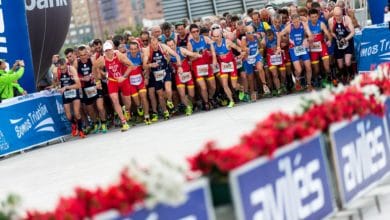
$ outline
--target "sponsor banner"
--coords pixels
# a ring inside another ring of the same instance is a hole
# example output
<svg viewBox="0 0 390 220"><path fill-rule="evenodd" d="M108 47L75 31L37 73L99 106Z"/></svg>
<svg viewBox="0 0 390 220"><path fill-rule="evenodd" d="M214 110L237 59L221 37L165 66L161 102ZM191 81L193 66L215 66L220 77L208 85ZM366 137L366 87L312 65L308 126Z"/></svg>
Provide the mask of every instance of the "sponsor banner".
<svg viewBox="0 0 390 220"><path fill-rule="evenodd" d="M384 11L385 7L388 3L388 0L368 0L368 5L369 11L371 16L372 24L379 24L384 22Z"/></svg>
<svg viewBox="0 0 390 220"><path fill-rule="evenodd" d="M359 62L358 68L359 72L365 72L375 70L378 65L382 63L389 62L390 60L390 31L389 27L383 24L384 25L375 25L364 29L362 33L362 37L360 39L360 48L358 48L358 52L359 56L358 60Z"/></svg>
<svg viewBox="0 0 390 220"><path fill-rule="evenodd" d="M372 187L382 179L390 170L390 158L389 143L387 125L384 118L378 117L374 115L369 115L365 117L356 119L351 122L346 122L332 125L330 129L330 133L337 184L341 201L343 207L348 207L353 201Z"/></svg>
<svg viewBox="0 0 390 220"><path fill-rule="evenodd" d="M62 102L62 97L57 93L52 93L48 91L44 91L39 93L35 93L7 100L0 104L0 109L2 116L0 119L0 156L15 152L35 146L60 137L70 133L70 125L64 113Z"/></svg>
<svg viewBox="0 0 390 220"><path fill-rule="evenodd" d="M19 81L22 87L30 93L35 91L35 85L34 74L28 31L26 14L24 1L6 0L0 0L0 59L5 59L8 63L11 68L16 60L24 60L25 64L25 72L23 77Z"/></svg>
<svg viewBox="0 0 390 220"><path fill-rule="evenodd" d="M231 173L230 180L236 216L236 220L269 219L286 219L290 220L307 219L323 219L331 215L335 210L334 201L331 190L328 172L328 166L322 138L319 134L309 139L294 143L277 151L273 158L268 158L264 157L251 162L238 168Z"/></svg>
<svg viewBox="0 0 390 220"><path fill-rule="evenodd" d="M130 220L172 220L215 220L215 216L214 211L211 200L210 193L209 182L205 179L200 179L188 185L187 194L188 198L186 202L182 204L175 207L161 204L158 204L153 210L145 209L141 209L127 216L116 218L115 219L119 220L123 219Z"/></svg>

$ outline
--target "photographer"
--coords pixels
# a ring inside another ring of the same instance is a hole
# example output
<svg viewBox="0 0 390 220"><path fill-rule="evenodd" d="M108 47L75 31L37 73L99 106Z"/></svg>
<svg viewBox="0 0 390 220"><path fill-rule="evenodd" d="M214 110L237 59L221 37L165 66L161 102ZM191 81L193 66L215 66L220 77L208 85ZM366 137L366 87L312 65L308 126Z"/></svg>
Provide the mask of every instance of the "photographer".
<svg viewBox="0 0 390 220"><path fill-rule="evenodd" d="M4 60L0 60L0 100L12 98L16 96L20 93L21 94L26 94L25 90L17 83L17 80L21 78L23 76L24 72L24 62L21 60L17 60L10 71L6 72L6 63Z"/></svg>

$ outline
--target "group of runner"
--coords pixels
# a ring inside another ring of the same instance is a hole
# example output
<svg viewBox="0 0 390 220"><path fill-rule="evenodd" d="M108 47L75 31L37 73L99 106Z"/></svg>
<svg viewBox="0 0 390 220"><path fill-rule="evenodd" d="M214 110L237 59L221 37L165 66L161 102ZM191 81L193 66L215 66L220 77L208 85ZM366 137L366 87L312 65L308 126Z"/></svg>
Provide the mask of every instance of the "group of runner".
<svg viewBox="0 0 390 220"><path fill-rule="evenodd" d="M103 41L95 38L90 44L64 50L66 58L60 58L52 72L55 77L55 86L63 96L63 102L66 115L72 125L72 135L83 137L88 133L107 132L108 122L117 119L122 131L128 130L131 118L143 118L144 123L148 125L162 117L166 120L178 111L190 116L197 109L209 110L221 106L233 107L237 101L251 102L256 101L259 96L278 96L292 92L307 91L341 82L346 83L355 75L352 63L354 48L353 36L357 24L350 16L352 10L346 9L344 2L322 4L308 0L305 8L299 8L292 4L287 7L276 10L271 8L257 10L249 9L244 17L227 13L220 17L214 17L189 23L188 19L173 25L167 22L163 24L141 32L139 36L133 36L128 32Z"/></svg>

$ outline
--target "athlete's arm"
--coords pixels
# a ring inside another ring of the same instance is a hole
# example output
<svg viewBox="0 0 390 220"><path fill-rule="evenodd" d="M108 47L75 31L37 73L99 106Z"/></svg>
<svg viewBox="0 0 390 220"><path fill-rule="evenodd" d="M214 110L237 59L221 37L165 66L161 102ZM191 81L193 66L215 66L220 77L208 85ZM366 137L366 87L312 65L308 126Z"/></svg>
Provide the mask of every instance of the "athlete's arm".
<svg viewBox="0 0 390 220"><path fill-rule="evenodd" d="M243 37L241 41L241 48L243 52L247 55L249 54L248 51L246 39L246 37Z"/></svg>
<svg viewBox="0 0 390 220"><path fill-rule="evenodd" d="M242 53L242 49L236 44L230 40L228 39L226 39L226 42L229 49L233 48L239 52Z"/></svg>
<svg viewBox="0 0 390 220"><path fill-rule="evenodd" d="M212 56L212 61L213 65L217 65L217 60L215 50L213 43L214 42L209 39L211 38L205 37L206 43L208 43L210 45L210 49Z"/></svg>
<svg viewBox="0 0 390 220"><path fill-rule="evenodd" d="M199 58L203 56L197 53L195 53L191 51L190 51L187 49L183 47L180 47L180 49L181 53L185 56L188 56L194 58Z"/></svg>
<svg viewBox="0 0 390 220"><path fill-rule="evenodd" d="M353 38L353 37L355 34L355 30L353 25L352 20L349 16L345 16L345 21L346 19L347 26L350 31L350 34L346 37L345 38L346 41L348 41Z"/></svg>
<svg viewBox="0 0 390 220"><path fill-rule="evenodd" d="M172 56L174 56L176 59L177 63L176 63L178 67L178 71L180 74L183 70L182 69L182 64L180 56L174 51L171 48L164 44L161 44L162 49L166 51L166 52Z"/></svg>
<svg viewBox="0 0 390 220"><path fill-rule="evenodd" d="M290 27L291 29L290 25L287 25L283 30L278 33L277 34L277 50L279 53L281 49L280 44L281 46L281 41L283 36L290 33Z"/></svg>
<svg viewBox="0 0 390 220"><path fill-rule="evenodd" d="M308 23L306 22L304 22L302 23L306 34L307 35L310 42L312 42L314 38L313 39L313 35L309 27L308 28Z"/></svg>
<svg viewBox="0 0 390 220"><path fill-rule="evenodd" d="M322 21L321 23L321 28L323 32L324 32L327 37L328 41L327 42L328 46L331 46L332 40L332 36L331 34L324 23Z"/></svg>
<svg viewBox="0 0 390 220"><path fill-rule="evenodd" d="M333 17L332 17L330 18L329 18L328 22L331 35L332 35L332 37L337 39L337 37L334 32L333 23Z"/></svg>
<svg viewBox="0 0 390 220"><path fill-rule="evenodd" d="M75 84L69 86L65 86L64 88L65 90L70 89L77 89L81 88L81 85L80 80L78 76L77 70L72 66L69 66L69 73L71 77L72 77L75 82Z"/></svg>

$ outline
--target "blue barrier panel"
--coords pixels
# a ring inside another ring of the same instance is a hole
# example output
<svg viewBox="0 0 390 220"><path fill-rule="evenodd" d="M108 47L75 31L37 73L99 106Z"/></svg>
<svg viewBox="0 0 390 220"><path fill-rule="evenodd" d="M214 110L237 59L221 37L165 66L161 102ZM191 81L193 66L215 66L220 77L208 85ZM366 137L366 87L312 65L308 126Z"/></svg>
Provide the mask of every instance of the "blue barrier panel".
<svg viewBox="0 0 390 220"><path fill-rule="evenodd" d="M147 220L151 219L156 220L214 220L215 218L214 210L211 202L209 185L207 179L201 179L197 181L190 184L187 189L187 194L188 198L186 202L176 207L169 206L160 204L156 206L153 210L141 209L135 212L128 216L124 217L116 218L118 220L124 219L129 220Z"/></svg>
<svg viewBox="0 0 390 220"><path fill-rule="evenodd" d="M328 170L322 137L323 136L318 135L300 142L296 142L277 151L273 159L261 158L251 162L233 171L230 176L230 180L237 220L267 219L286 219L290 220L307 219L322 219L330 215L335 211L335 207L329 180Z"/></svg>
<svg viewBox="0 0 390 220"><path fill-rule="evenodd" d="M12 66L16 60L24 60L25 64L25 74L19 81L23 88L30 93L36 91L35 84L30 45L28 31L26 14L25 7L25 1L17 0L4 0L0 2L0 59L6 59L6 60L12 68Z"/></svg>
<svg viewBox="0 0 390 220"><path fill-rule="evenodd" d="M68 134L70 133L70 125L64 114L61 96L59 94L46 91L37 93L5 100L0 105L0 132L0 156L26 149L41 144Z"/></svg>
<svg viewBox="0 0 390 220"><path fill-rule="evenodd" d="M369 10L371 16L372 24L379 24L384 22L384 9L387 4L388 4L388 0L368 0L368 4Z"/></svg>
<svg viewBox="0 0 390 220"><path fill-rule="evenodd" d="M343 207L347 207L357 198L363 194L381 180L390 170L390 159L389 142L387 128L384 118L381 118L374 115L369 115L363 118L356 119L351 122L347 122L341 123L331 126L330 131L330 135L334 160L334 165L336 174L337 184L341 201Z"/></svg>
<svg viewBox="0 0 390 220"><path fill-rule="evenodd" d="M358 72L365 72L375 70L378 65L385 62L390 62L390 32L389 27L385 24L380 25L376 25L368 27L363 29L360 46L359 52L359 56L358 61L359 59Z"/></svg>

